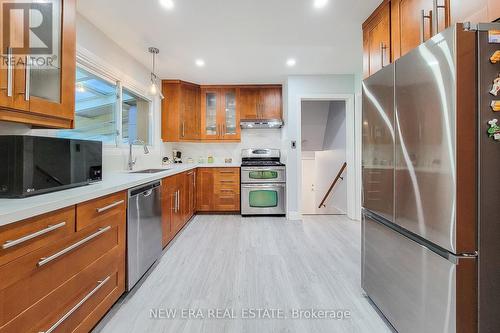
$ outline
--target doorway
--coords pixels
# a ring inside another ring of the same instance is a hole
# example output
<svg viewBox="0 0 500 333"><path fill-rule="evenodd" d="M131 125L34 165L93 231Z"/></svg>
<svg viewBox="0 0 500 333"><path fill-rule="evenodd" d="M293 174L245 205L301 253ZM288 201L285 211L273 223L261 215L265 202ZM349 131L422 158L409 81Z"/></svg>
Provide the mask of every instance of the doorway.
<svg viewBox="0 0 500 333"><path fill-rule="evenodd" d="M347 100L301 100L301 107L301 186L301 214L306 215L347 215L348 209L348 185L352 184L348 178L347 166L348 157Z"/></svg>

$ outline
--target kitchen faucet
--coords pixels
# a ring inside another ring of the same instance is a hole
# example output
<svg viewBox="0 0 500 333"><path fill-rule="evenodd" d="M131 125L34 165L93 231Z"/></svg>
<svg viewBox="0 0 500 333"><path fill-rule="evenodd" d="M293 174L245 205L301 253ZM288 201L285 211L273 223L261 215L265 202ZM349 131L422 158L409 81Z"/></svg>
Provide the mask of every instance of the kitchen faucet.
<svg viewBox="0 0 500 333"><path fill-rule="evenodd" d="M149 154L149 150L146 143L144 141L140 140L134 140L129 142L129 150L128 169L130 171L132 171L135 164L136 164L137 158L133 158L133 146L135 143L139 143L143 145L144 150L144 154Z"/></svg>

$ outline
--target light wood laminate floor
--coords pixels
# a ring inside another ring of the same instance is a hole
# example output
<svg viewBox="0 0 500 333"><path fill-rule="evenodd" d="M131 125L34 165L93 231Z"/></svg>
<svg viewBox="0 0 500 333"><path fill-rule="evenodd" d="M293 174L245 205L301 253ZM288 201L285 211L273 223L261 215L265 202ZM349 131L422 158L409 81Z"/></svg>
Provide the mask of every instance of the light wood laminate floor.
<svg viewBox="0 0 500 333"><path fill-rule="evenodd" d="M117 332L177 333L214 332L241 333L294 332L300 333L343 332L392 332L364 295L360 285L360 223L348 220L345 216L310 216L301 221L288 221L283 218L242 218L238 216L215 216L201 215L194 218L180 234L144 281L133 292L118 302L94 332L113 333ZM290 319L293 309L346 310L350 312L350 319ZM242 319L241 309L280 309L287 319ZM220 319L208 318L209 312L215 309L233 309L236 319ZM176 309L176 319L166 319L165 312L160 319L151 318L151 309ZM195 313L205 319L182 319L182 309L201 309Z"/></svg>

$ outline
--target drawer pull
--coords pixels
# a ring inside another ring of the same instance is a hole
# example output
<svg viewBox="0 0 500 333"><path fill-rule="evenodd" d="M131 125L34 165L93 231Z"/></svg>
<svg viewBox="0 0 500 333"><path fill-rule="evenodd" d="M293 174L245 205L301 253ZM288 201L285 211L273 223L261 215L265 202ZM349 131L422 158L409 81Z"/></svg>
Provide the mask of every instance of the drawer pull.
<svg viewBox="0 0 500 333"><path fill-rule="evenodd" d="M42 230L36 232L15 240L8 240L2 245L2 249L7 249L15 246L42 235L43 235L52 231L60 228L66 225L66 222L61 222L61 223L54 225L50 225L46 228Z"/></svg>
<svg viewBox="0 0 500 333"><path fill-rule="evenodd" d="M50 333L57 329L57 327L61 324L70 316L76 311L91 297L109 281L111 277L109 276L104 279L105 280L98 281L98 285L79 302L65 314L55 323L47 330L44 332L40 332L43 333Z"/></svg>
<svg viewBox="0 0 500 333"><path fill-rule="evenodd" d="M120 201L115 202L107 206L101 208L97 208L96 211L97 213L101 213L124 203L124 200L120 200Z"/></svg>
<svg viewBox="0 0 500 333"><path fill-rule="evenodd" d="M41 267L54 260L69 252L82 245L95 238L111 229L111 226L108 226L104 228L101 228L95 233L62 250L50 256L45 258L41 258L37 264L38 267Z"/></svg>

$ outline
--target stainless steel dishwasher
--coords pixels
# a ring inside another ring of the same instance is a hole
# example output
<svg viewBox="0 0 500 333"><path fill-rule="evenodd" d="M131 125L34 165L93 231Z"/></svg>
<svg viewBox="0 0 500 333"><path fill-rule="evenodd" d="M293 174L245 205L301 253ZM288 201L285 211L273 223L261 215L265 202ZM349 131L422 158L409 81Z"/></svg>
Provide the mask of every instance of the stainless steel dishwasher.
<svg viewBox="0 0 500 333"><path fill-rule="evenodd" d="M131 189L128 192L127 237L127 291L130 291L161 255L162 251L162 233L161 210L161 182L157 181L142 186Z"/></svg>

